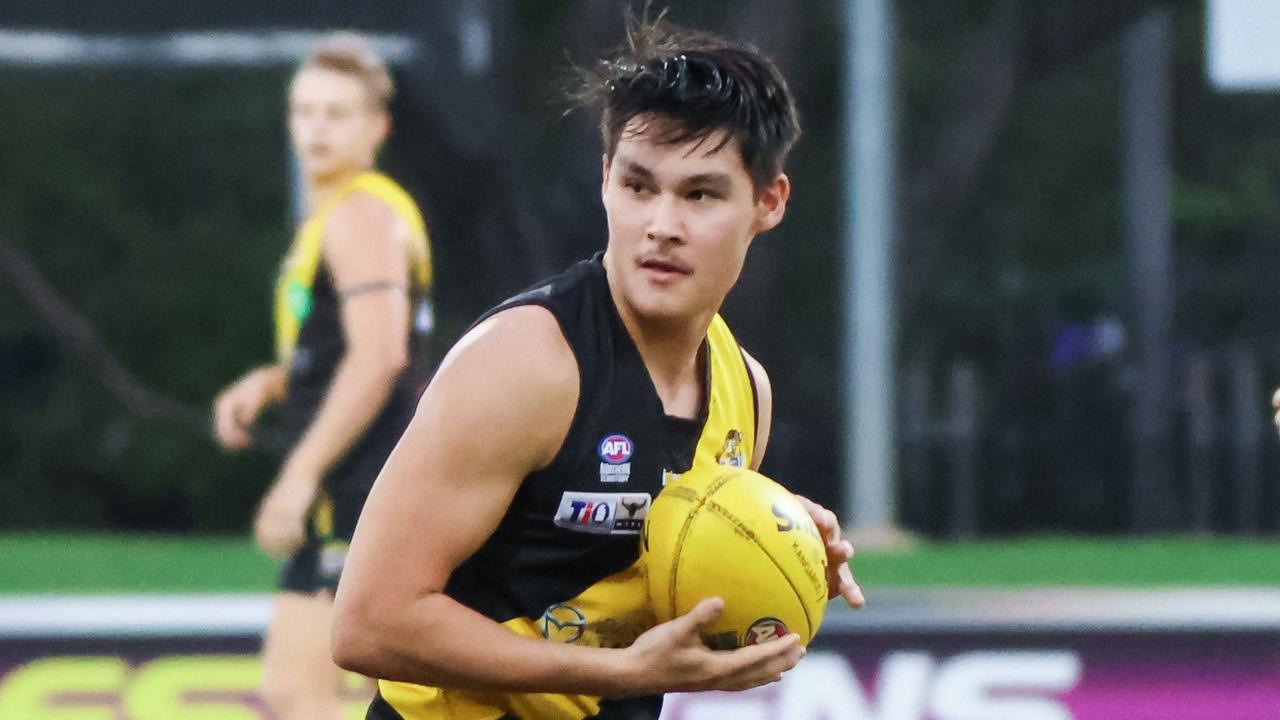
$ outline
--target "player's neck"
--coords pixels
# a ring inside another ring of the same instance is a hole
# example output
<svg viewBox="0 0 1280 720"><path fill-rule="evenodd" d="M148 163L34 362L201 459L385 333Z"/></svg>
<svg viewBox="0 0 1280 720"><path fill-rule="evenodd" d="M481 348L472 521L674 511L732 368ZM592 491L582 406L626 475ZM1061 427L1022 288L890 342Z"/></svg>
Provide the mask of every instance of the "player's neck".
<svg viewBox="0 0 1280 720"><path fill-rule="evenodd" d="M640 355L667 414L680 417L696 417L699 413L703 394L702 390L705 374L702 370L702 351L711 316L702 316L678 323L664 323L644 322L619 307L619 314Z"/></svg>
<svg viewBox="0 0 1280 720"><path fill-rule="evenodd" d="M367 171L371 168L355 167L328 175L308 177L304 187L307 206L307 215L310 215L325 205L331 198L356 177Z"/></svg>

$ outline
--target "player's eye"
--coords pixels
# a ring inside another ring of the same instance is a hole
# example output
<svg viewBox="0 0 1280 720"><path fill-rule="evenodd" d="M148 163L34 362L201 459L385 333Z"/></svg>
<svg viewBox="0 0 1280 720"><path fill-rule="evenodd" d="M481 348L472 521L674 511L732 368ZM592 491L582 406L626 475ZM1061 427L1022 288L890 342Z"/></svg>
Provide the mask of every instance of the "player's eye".
<svg viewBox="0 0 1280 720"><path fill-rule="evenodd" d="M693 202L704 202L712 200L718 200L723 198L723 194L715 190L704 188L696 188L687 193L686 197Z"/></svg>

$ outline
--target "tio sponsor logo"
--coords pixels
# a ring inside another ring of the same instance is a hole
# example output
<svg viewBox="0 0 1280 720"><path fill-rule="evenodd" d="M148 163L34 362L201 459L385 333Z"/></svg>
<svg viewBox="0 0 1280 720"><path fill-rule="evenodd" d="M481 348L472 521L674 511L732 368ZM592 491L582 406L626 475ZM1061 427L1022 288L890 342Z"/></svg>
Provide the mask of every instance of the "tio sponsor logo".
<svg viewBox="0 0 1280 720"><path fill-rule="evenodd" d="M783 717L787 720L1075 720L1069 708L1056 696L1072 690L1081 680L1081 659L1072 651L1017 651L971 651L940 661L927 652L894 652L884 657L873 677L875 692L870 692L845 658L832 652L813 652L776 685L736 694L668 695L662 720L709 720L730 717L740 720L764 720Z"/></svg>
<svg viewBox="0 0 1280 720"><path fill-rule="evenodd" d="M553 521L556 526L573 531L607 534L638 534L643 524L652 496L646 493L600 493L564 492Z"/></svg>
<svg viewBox="0 0 1280 720"><path fill-rule="evenodd" d="M634 453L634 445L628 437L618 434L613 434L602 439L598 448L599 457L605 463L612 465L620 465L629 461Z"/></svg>
<svg viewBox="0 0 1280 720"><path fill-rule="evenodd" d="M572 524L605 526L613 516L611 503L601 500L584 500L570 500L568 522Z"/></svg>

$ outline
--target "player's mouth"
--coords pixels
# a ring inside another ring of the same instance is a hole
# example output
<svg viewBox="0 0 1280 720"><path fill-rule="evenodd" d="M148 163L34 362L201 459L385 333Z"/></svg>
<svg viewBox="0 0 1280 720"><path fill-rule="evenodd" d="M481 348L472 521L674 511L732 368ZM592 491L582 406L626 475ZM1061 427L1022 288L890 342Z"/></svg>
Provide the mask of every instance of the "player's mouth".
<svg viewBox="0 0 1280 720"><path fill-rule="evenodd" d="M637 263L650 281L660 284L667 284L692 274L692 269L685 265L669 258L644 258Z"/></svg>

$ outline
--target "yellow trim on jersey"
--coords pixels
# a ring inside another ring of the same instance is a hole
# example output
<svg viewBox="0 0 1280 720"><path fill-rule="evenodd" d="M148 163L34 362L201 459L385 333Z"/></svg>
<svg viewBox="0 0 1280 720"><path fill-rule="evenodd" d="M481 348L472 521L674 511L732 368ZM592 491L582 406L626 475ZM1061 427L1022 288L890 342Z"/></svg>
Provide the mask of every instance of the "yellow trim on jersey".
<svg viewBox="0 0 1280 720"><path fill-rule="evenodd" d="M500 720L507 712L481 700L472 698L472 693L456 690L444 691L439 688L379 680L378 687L380 696L406 719L424 718L434 720ZM403 708L413 708L408 712Z"/></svg>
<svg viewBox="0 0 1280 720"><path fill-rule="evenodd" d="M514 618L501 624L517 635L594 647L626 647L654 623L645 577L639 560L628 569L595 583L578 596L549 607L540 618ZM692 463L696 466L719 463L750 466L756 434L755 400L750 375L738 344L722 318L716 314L707 333L711 384L708 414ZM457 691L379 680L380 694L406 720L495 720L506 715L543 720L583 720L599 713L600 699L592 696L542 693L508 693Z"/></svg>
<svg viewBox="0 0 1280 720"><path fill-rule="evenodd" d="M329 217L340 202L354 192L364 192L384 202L410 229L409 248L412 278L417 291L427 291L432 283L431 257L429 236L422 216L412 198L394 181L379 173L370 171L358 175L337 191L300 226L282 265L276 284L274 309L277 359L286 365L291 357L301 329L311 311L312 286L321 261L324 233Z"/></svg>
<svg viewBox="0 0 1280 720"><path fill-rule="evenodd" d="M707 333L708 357L712 379L707 421L696 450L694 464L716 464L750 467L753 457L757 426L754 387L740 347L722 317L717 314L713 318Z"/></svg>
<svg viewBox="0 0 1280 720"><path fill-rule="evenodd" d="M629 568L594 584L577 597L549 607L540 618L516 617L501 624L510 631L521 636L592 647L620 648L629 646L639 635L655 624L642 567L638 561ZM464 692L424 687L382 680L378 683L382 697L408 720L486 720L508 714L518 717L552 720L581 720L598 714L601 700L594 696L539 693Z"/></svg>

